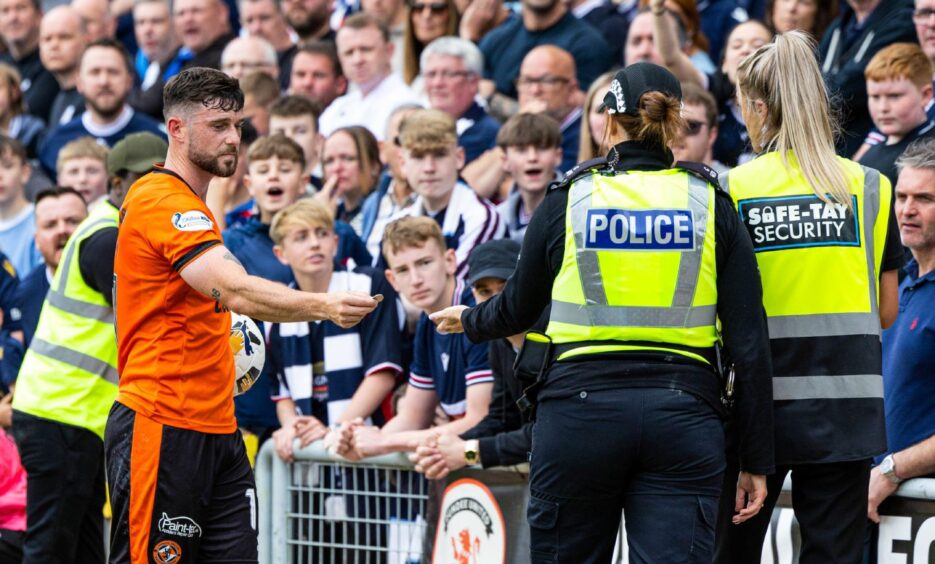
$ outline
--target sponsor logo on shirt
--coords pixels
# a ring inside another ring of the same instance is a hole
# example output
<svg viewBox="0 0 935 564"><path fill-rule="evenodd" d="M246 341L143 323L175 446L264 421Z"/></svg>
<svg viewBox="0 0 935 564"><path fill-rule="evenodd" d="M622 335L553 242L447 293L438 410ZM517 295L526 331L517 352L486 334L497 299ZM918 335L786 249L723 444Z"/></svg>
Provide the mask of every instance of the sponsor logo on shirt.
<svg viewBox="0 0 935 564"><path fill-rule="evenodd" d="M211 230L214 227L212 221L201 211L194 210L185 212L176 212L172 218L172 223L175 228L181 231L186 231L190 232Z"/></svg>
<svg viewBox="0 0 935 564"><path fill-rule="evenodd" d="M694 218L691 211L682 209L665 210L589 209L587 215L587 220L584 247L593 250L622 251L680 251L693 250L695 246Z"/></svg>
<svg viewBox="0 0 935 564"><path fill-rule="evenodd" d="M202 529L194 520L186 516L169 517L164 511L158 523L158 529L161 533L188 538L201 537L202 533Z"/></svg>
<svg viewBox="0 0 935 564"><path fill-rule="evenodd" d="M752 239L755 252L796 248L836 246L860 246L858 217L843 204L825 202L814 195L749 199L737 202L740 216ZM853 210L857 210L856 197L852 197Z"/></svg>

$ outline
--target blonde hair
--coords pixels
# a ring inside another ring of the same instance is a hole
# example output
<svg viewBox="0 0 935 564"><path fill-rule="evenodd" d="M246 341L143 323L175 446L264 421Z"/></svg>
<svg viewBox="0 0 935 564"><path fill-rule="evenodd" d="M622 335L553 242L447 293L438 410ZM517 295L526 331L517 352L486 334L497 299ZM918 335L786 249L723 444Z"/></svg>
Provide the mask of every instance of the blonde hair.
<svg viewBox="0 0 935 564"><path fill-rule="evenodd" d="M73 159L82 158L88 158L100 160L106 168L108 149L100 144L93 137L84 136L68 143L62 147L58 154L56 164L56 172L60 175L66 162Z"/></svg>
<svg viewBox="0 0 935 564"><path fill-rule="evenodd" d="M776 36L773 42L763 46L740 63L737 73L738 98L749 116L755 112L755 101L761 100L767 107L767 120L760 131L747 127L754 151L775 150L780 153L783 164L790 175L794 175L789 156L790 152L804 180L819 198L828 203L827 192L835 202L852 207L848 174L837 158L834 141L834 128L827 89L818 67L814 41L804 32L792 31Z"/></svg>
<svg viewBox="0 0 935 564"><path fill-rule="evenodd" d="M593 105L602 103L602 100L595 100L596 96L599 90L608 86L615 75L615 71L610 71L601 75L595 79L587 90L581 123L578 159L580 163L603 155L601 147L594 143L591 129L589 117Z"/></svg>
<svg viewBox="0 0 935 564"><path fill-rule="evenodd" d="M270 237L276 245L281 245L288 233L295 229L302 228L324 228L330 231L334 231L334 221L332 213L322 202L308 198L299 200L277 212L272 220L270 228Z"/></svg>
<svg viewBox="0 0 935 564"><path fill-rule="evenodd" d="M912 43L894 43L880 50L872 57L865 70L864 75L867 80L878 82L890 80L908 79L919 89L931 84L933 72L933 66L931 61L918 44Z"/></svg>
<svg viewBox="0 0 935 564"><path fill-rule="evenodd" d="M445 239L437 222L433 219L426 217L407 216L389 223L385 229L382 244L384 256L389 263L389 253L395 254L406 248L417 247L421 248L430 240L435 241L443 254L446 249Z"/></svg>

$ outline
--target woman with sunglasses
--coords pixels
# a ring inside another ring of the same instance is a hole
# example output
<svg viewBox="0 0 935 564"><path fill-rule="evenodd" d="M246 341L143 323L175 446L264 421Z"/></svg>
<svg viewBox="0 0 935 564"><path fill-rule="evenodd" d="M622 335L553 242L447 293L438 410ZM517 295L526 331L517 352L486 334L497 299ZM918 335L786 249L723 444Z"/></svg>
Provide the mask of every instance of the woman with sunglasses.
<svg viewBox="0 0 935 564"><path fill-rule="evenodd" d="M532 562L592 563L610 562L623 509L631 562L706 563L713 559L714 529L725 461L717 355L717 317L736 368L737 427L742 438L744 467L734 519L737 523L756 515L766 494L765 485L773 465L772 418L761 414L771 403L769 349L757 270L751 244L728 197L699 171L673 168L669 146L682 125L680 84L668 70L651 63L634 63L616 74L604 99L605 137L610 148L606 161L572 171L560 187L550 190L528 226L517 268L499 295L474 308L451 307L431 315L441 332L463 332L474 342L525 332L550 306L547 332L526 338L518 363L545 367L533 432L528 517ZM536 342L544 349L536 361L528 357Z"/></svg>
<svg viewBox="0 0 935 564"><path fill-rule="evenodd" d="M872 457L885 451L881 331L898 315L897 270L904 261L892 206L892 187L884 175L835 154L829 95L815 56L815 44L804 32L791 31L753 52L737 69L738 100L757 158L730 171L724 182L751 237L763 284L763 301L768 319L773 371L772 383L777 472L768 477L768 495L763 513L738 527L719 522L719 562L759 562L763 540L784 478L791 473L795 512L802 534L801 563L861 563L866 532L868 488ZM721 511L729 509L734 464L729 460Z"/></svg>
<svg viewBox="0 0 935 564"><path fill-rule="evenodd" d="M423 92L422 80L417 80L420 73L420 57L423 49L434 40L444 36L458 36L459 15L452 0L410 0L408 7L408 15L405 25L403 43L403 80L418 92Z"/></svg>

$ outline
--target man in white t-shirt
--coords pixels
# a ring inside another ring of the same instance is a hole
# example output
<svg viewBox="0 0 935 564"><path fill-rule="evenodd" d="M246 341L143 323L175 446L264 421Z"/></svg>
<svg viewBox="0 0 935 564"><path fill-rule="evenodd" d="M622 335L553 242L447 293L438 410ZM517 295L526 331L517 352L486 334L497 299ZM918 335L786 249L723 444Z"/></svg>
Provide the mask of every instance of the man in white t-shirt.
<svg viewBox="0 0 935 564"><path fill-rule="evenodd" d="M336 43L339 58L345 75L350 85L348 94L335 99L320 117L320 130L326 137L340 127L358 125L366 127L378 140L382 140L390 113L402 104L419 102L419 97L407 86L399 75L391 72L390 63L394 49L387 27L373 15L363 12L349 17L337 34Z"/></svg>

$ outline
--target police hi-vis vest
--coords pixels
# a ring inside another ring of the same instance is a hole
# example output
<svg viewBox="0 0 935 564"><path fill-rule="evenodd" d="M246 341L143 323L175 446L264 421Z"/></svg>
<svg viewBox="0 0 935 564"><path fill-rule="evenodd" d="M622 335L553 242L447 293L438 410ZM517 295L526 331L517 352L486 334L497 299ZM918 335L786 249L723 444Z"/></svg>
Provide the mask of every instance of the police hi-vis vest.
<svg viewBox="0 0 935 564"><path fill-rule="evenodd" d="M118 226L118 209L106 202L100 202L79 226L67 243L41 312L37 328L19 372L13 404L14 409L39 417L88 429L103 438L107 415L117 395L117 351L115 338L113 309L100 293L88 287L81 275L78 256L81 243L101 229Z"/></svg>
<svg viewBox="0 0 935 564"><path fill-rule="evenodd" d="M681 347L711 348L717 340L716 317L717 291L716 284L714 186L677 168L650 172L639 171L613 175L590 174L573 181L569 188L564 252L561 269L553 284L550 321L546 332L556 344L583 343L559 356L559 360L577 355L630 350L656 350L676 353L707 363L704 357Z"/></svg>
<svg viewBox="0 0 935 564"><path fill-rule="evenodd" d="M844 204L824 202L813 193L798 171L794 155L789 157L794 177L784 168L780 154L774 150L730 171L725 184L752 239L762 281L773 362L777 464L858 460L884 451L883 398L881 331L878 307L878 283L892 202L891 185L883 174L845 159L838 160L850 177L852 213Z"/></svg>

